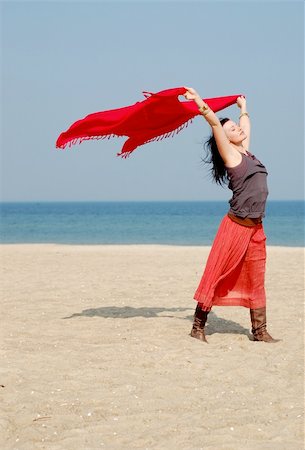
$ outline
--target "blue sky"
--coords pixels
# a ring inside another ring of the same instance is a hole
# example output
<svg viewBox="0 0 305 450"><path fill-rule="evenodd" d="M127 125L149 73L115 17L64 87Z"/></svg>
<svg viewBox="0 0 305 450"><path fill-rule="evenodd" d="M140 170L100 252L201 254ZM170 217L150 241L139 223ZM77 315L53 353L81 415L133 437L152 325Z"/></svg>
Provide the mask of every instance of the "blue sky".
<svg viewBox="0 0 305 450"><path fill-rule="evenodd" d="M156 91L185 85L194 87L204 98L243 93L247 99L247 106L252 122L252 137L250 150L268 167L269 200L304 199L304 6L303 1L222 2L218 1L178 2L102 2L2 2L2 66L1 199L5 201L130 200L228 200L233 193L227 188L222 188L211 181L208 166L201 164L202 142L211 133L208 124L200 116L177 136L140 147L126 160L116 156L126 138L85 142L65 150L54 149L57 136L75 121L93 112L125 106L144 99L142 91ZM236 105L218 113L219 117L228 116L238 121L239 110Z"/></svg>

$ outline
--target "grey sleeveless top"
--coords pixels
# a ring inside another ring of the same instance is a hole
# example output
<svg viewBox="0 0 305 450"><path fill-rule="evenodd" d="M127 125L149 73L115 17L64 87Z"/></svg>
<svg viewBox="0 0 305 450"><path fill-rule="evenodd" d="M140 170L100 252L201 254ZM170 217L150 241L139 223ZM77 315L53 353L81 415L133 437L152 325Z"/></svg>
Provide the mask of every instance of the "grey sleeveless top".
<svg viewBox="0 0 305 450"><path fill-rule="evenodd" d="M248 217L251 218L265 217L265 206L268 194L267 177L268 173L265 166L251 153L247 151L247 155L241 153L242 157L241 163L232 168L225 166L229 180L228 188L233 191L233 196L229 201L230 207L229 211L235 215L244 218Z"/></svg>

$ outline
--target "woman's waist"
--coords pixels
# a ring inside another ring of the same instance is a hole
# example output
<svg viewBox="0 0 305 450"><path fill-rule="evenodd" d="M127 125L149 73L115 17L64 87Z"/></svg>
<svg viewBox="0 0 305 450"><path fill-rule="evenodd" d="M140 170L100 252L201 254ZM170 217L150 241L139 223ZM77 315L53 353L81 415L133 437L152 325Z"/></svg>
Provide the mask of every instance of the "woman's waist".
<svg viewBox="0 0 305 450"><path fill-rule="evenodd" d="M245 226L255 226L261 223L262 223L262 217L254 218L248 218L250 217L243 218L235 215L231 212L228 212L227 215L235 222Z"/></svg>

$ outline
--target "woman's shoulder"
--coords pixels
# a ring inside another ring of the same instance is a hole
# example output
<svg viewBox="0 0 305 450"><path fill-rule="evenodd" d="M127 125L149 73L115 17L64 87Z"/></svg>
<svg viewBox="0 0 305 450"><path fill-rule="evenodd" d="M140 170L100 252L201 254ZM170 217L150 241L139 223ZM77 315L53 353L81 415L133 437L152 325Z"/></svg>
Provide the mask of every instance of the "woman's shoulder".
<svg viewBox="0 0 305 450"><path fill-rule="evenodd" d="M224 164L227 169L233 169L239 166L241 166L246 156L251 156L253 155L249 152L245 153L243 152L239 152L238 150L234 149L234 150L227 161L226 164Z"/></svg>

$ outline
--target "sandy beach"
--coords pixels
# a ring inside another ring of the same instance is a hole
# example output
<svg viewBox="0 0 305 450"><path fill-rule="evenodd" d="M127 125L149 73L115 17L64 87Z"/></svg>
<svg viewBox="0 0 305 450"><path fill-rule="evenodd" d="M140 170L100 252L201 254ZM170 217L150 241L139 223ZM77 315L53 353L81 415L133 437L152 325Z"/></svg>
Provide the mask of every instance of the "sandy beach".
<svg viewBox="0 0 305 450"><path fill-rule="evenodd" d="M189 337L195 305L193 295L203 271L211 247L187 247L150 245L110 246L98 245L17 244L1 246L1 419L0 449L29 450L40 449L63 450L123 449L244 450L304 450L304 324L304 248L267 247L266 285L268 329L272 336L283 340L275 344L258 343L251 340L249 310L241 307L214 307L209 316L206 332L209 345Z"/></svg>

